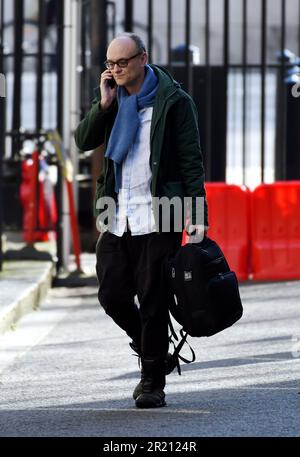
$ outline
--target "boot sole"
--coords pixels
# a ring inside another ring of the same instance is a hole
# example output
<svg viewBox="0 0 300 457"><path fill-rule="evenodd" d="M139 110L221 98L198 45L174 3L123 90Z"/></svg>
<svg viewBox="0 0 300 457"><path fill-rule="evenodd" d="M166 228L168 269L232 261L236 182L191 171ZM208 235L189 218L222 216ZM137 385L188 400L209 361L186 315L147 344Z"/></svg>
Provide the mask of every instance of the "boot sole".
<svg viewBox="0 0 300 457"><path fill-rule="evenodd" d="M142 393L143 389L143 387L140 382L136 387L132 395L133 399L136 400L143 392Z"/></svg>
<svg viewBox="0 0 300 457"><path fill-rule="evenodd" d="M149 399L145 398L142 398L139 400L140 395L136 400L135 403L137 408L145 409L154 408L164 407L167 405L164 399L159 402L155 403Z"/></svg>
<svg viewBox="0 0 300 457"><path fill-rule="evenodd" d="M141 395L142 392L137 393L139 394L132 393L134 394L132 396L134 400L138 400L136 399L140 396L138 395Z"/></svg>

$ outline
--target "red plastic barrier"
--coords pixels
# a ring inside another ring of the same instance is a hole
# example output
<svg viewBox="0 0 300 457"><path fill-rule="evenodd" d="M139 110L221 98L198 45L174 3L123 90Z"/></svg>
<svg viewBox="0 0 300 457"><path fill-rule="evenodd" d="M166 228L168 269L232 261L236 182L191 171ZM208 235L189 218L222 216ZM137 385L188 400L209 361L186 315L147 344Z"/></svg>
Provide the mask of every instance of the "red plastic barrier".
<svg viewBox="0 0 300 457"><path fill-rule="evenodd" d="M245 186L241 186L222 183L217 183L207 182L205 186L207 195L209 222L210 226L208 232L208 236L215 240L219 244L225 255L232 270L236 273L239 280L247 280L249 276L249 265L250 243L249 235L250 219L250 190Z"/></svg>
<svg viewBox="0 0 300 457"><path fill-rule="evenodd" d="M36 150L32 155L32 159L27 159L22 162L22 181L20 187L20 197L23 208L23 236L25 241L29 244L33 244L33 242L40 238L41 234L36 232L38 216L38 211L37 198L39 183L38 184L39 162L39 154Z"/></svg>
<svg viewBox="0 0 300 457"><path fill-rule="evenodd" d="M251 212L252 252L252 265L253 279L258 280L271 280L300 279L300 181L287 181L260 185L253 192L251 196Z"/></svg>
<svg viewBox="0 0 300 457"><path fill-rule="evenodd" d="M25 159L22 163L22 181L20 187L20 197L23 208L23 238L28 244L32 244L36 241L49 241L48 231L55 229L57 219L57 215L55 197L53 187L46 179L41 177L39 171L40 166L39 151L34 151L31 159Z"/></svg>
<svg viewBox="0 0 300 457"><path fill-rule="evenodd" d="M39 203L38 224L39 228L43 230L44 236L44 240L48 240L49 236L48 235L50 231L56 230L57 218L57 208L56 204L55 193L53 185L49 178L40 174L39 179Z"/></svg>

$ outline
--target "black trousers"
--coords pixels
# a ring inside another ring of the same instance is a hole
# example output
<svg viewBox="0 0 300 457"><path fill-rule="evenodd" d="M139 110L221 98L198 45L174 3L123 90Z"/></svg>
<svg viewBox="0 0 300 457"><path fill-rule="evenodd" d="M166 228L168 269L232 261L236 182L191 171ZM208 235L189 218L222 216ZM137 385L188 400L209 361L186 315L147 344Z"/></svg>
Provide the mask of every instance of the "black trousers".
<svg viewBox="0 0 300 457"><path fill-rule="evenodd" d="M132 236L129 230L119 237L109 232L105 232L100 235L96 248L97 261L96 268L99 285L99 291L98 295L99 301L105 311L141 348L142 357L146 359L164 360L168 350L168 310L167 306L168 294L162 272L164 257L181 246L182 233L153 233L144 235ZM136 306L134 298L136 294L139 302L139 308Z"/></svg>

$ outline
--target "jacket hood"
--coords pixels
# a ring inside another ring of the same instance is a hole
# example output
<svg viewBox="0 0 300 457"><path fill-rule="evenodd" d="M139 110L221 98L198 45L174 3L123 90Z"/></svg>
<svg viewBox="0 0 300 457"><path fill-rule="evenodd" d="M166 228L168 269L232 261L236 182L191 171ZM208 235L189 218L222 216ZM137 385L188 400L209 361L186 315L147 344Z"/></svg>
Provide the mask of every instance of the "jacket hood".
<svg viewBox="0 0 300 457"><path fill-rule="evenodd" d="M150 64L150 66L155 72L158 77L159 81L159 91L161 90L165 91L166 90L175 89L180 89L181 86L180 83L175 80L166 68L156 65Z"/></svg>
<svg viewBox="0 0 300 457"><path fill-rule="evenodd" d="M154 107L155 117L153 117L153 124L151 132L151 136L152 136L158 121L162 115L164 111L167 106L171 106L179 98L182 91L180 85L171 75L166 69L157 65L150 65L155 72L158 78L158 90L155 99Z"/></svg>

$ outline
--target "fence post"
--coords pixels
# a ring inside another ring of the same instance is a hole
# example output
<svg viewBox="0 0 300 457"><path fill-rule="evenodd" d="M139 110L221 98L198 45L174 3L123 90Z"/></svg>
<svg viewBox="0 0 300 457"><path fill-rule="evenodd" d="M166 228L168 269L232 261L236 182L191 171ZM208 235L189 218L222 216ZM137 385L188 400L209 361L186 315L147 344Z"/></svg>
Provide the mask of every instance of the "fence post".
<svg viewBox="0 0 300 457"><path fill-rule="evenodd" d="M3 204L2 200L3 196L2 187L3 176L2 169L3 159L5 143L5 94L6 96L5 78L3 72L4 65L3 64L3 57L4 52L3 43L3 22L4 0L0 0L1 1L0 6L0 272L2 269L2 241L3 219Z"/></svg>
<svg viewBox="0 0 300 457"><path fill-rule="evenodd" d="M13 105L12 128L13 132L12 151L12 156L16 158L21 148L20 137L21 115L22 86L21 81L23 65L23 36L24 14L24 0L14 0L14 71L13 94Z"/></svg>
<svg viewBox="0 0 300 457"><path fill-rule="evenodd" d="M95 87L99 85L99 79L102 68L103 63L106 59L107 39L107 0L91 0L91 22L90 26L91 30L91 46L92 72L92 87Z"/></svg>
<svg viewBox="0 0 300 457"><path fill-rule="evenodd" d="M125 13L124 28L126 32L132 32L133 30L133 0L125 0Z"/></svg>

